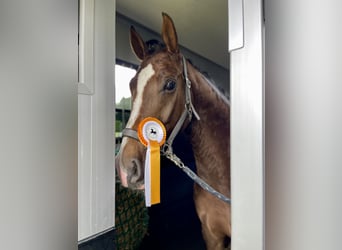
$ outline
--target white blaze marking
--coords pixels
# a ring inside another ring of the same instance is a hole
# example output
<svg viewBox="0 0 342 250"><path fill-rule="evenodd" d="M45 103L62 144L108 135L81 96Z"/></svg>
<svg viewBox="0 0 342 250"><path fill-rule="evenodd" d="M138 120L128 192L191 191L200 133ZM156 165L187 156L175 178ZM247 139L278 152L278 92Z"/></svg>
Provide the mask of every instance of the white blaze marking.
<svg viewBox="0 0 342 250"><path fill-rule="evenodd" d="M127 124L127 128L132 128L133 124L135 123L141 108L143 95L146 85L149 80L155 73L153 69L152 64L148 64L145 68L142 69L138 76L137 85L137 93L136 97L134 101L129 120Z"/></svg>
<svg viewBox="0 0 342 250"><path fill-rule="evenodd" d="M154 68L153 70L152 64L148 64L146 67L141 70L138 76L137 83L137 94L132 106L132 108L129 120L126 126L128 128L132 128L132 127L135 123L139 114L142 104L142 100L145 87L146 87L147 83L150 79L155 73ZM127 142L127 138L123 137L120 151L122 151L124 148Z"/></svg>

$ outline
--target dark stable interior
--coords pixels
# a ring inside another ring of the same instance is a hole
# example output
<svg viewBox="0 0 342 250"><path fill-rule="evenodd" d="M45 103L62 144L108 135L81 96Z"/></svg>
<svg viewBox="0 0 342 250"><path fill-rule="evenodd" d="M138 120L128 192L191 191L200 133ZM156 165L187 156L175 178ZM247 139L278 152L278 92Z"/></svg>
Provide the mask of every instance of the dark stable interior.
<svg viewBox="0 0 342 250"><path fill-rule="evenodd" d="M161 157L161 203L148 208L149 220L148 232L141 245L140 250L149 250L153 249L164 250L189 250L193 249L200 250L205 249L205 244L201 232L201 225L196 213L193 198L193 188L194 182L184 172L165 157ZM195 171L196 168L190 144L185 133L180 133L175 139L173 147L174 152L184 163L188 167Z"/></svg>

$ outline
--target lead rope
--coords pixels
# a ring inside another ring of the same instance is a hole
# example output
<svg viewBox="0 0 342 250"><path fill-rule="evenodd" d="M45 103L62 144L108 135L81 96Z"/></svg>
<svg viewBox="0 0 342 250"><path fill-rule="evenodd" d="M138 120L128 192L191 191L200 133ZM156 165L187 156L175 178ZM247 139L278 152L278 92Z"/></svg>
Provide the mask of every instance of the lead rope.
<svg viewBox="0 0 342 250"><path fill-rule="evenodd" d="M174 139L180 130L187 116L189 116L189 120L191 121L193 113L197 120L200 120L200 118L194 107L192 103L191 96L191 82L188 77L188 73L186 61L183 55L183 61L185 84L186 101L185 105L185 109L172 132L163 147L161 151L164 156L170 160L177 166L182 170L196 183L204 189L219 199L231 205L231 200L224 195L214 189L209 185L188 167L182 162L180 158L176 156L173 152L172 145Z"/></svg>
<svg viewBox="0 0 342 250"><path fill-rule="evenodd" d="M172 154L172 150L165 152L162 151L162 154L171 161L188 175L191 179L205 190L207 191L219 199L228 204L231 204L231 199L230 199L221 193L217 191L208 184L195 173L188 167L173 153Z"/></svg>

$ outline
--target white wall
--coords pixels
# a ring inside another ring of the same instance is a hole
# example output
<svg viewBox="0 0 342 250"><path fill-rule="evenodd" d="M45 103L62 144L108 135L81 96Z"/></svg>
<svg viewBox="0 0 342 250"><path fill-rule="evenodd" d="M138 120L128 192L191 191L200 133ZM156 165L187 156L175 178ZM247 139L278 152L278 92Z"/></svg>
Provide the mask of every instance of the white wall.
<svg viewBox="0 0 342 250"><path fill-rule="evenodd" d="M46 250L77 249L77 84L77 75L78 53L77 44L78 22L78 0L61 0L27 1L4 0L0 1L0 196L1 200L0 211L0 248L15 250Z"/></svg>
<svg viewBox="0 0 342 250"><path fill-rule="evenodd" d="M115 56L114 51L115 45L114 41L115 29L115 0L95 0L93 8L94 18L93 26L94 34L89 38L93 40L93 61L86 61L92 65L85 73L89 73L93 68L93 74L88 74L85 80L90 86L90 91L84 91L85 87L79 88L78 105L78 120L79 124L78 131L79 160L78 171L78 202L79 206L78 215L78 240L81 241L110 229L114 228L115 188L114 157L114 114L115 110L114 105L114 74Z"/></svg>
<svg viewBox="0 0 342 250"><path fill-rule="evenodd" d="M342 110L341 106L342 80L342 30L340 25L342 21L342 2L337 0L319 1L271 1L265 0L266 26L266 76L265 80L266 106L266 250L301 250L305 249L316 250L326 249L333 250L341 249L342 197L342 160L341 156L342 142Z"/></svg>

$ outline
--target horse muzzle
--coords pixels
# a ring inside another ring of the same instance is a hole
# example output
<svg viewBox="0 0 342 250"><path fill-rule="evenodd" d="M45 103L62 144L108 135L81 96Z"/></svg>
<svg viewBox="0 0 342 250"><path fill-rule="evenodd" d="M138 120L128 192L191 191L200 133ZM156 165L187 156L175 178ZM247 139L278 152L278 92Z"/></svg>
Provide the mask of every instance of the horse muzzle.
<svg viewBox="0 0 342 250"><path fill-rule="evenodd" d="M131 189L142 190L144 189L144 167L142 163L139 159L135 158L130 158L130 159L126 161L125 165L123 164L121 160L120 155L118 155L115 160L115 164L122 186L127 187Z"/></svg>

